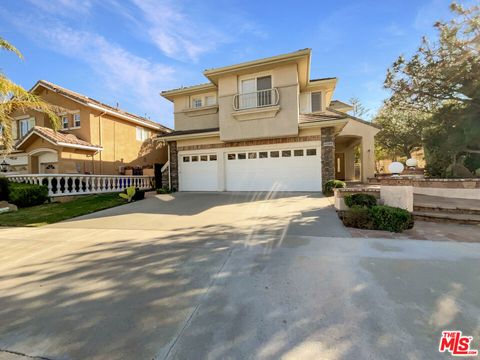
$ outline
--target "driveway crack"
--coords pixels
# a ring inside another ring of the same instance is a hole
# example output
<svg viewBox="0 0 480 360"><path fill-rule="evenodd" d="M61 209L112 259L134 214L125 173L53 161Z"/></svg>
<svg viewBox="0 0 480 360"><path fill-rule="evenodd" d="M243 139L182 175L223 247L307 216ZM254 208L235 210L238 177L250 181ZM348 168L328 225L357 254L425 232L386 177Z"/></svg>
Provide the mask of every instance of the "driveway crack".
<svg viewBox="0 0 480 360"><path fill-rule="evenodd" d="M5 349L0 348L0 353L2 352L11 354L24 357L31 359L50 360L54 360L46 357L33 355L30 355L16 351Z"/></svg>
<svg viewBox="0 0 480 360"><path fill-rule="evenodd" d="M171 352L174 348L179 339L182 337L185 330L190 324L195 314L196 314L202 303L215 283L218 274L222 272L234 249L235 248L231 248L228 252L223 262L219 268L214 275L204 294L201 295L197 304L192 312L188 318L175 338L164 357L164 360L168 359Z"/></svg>

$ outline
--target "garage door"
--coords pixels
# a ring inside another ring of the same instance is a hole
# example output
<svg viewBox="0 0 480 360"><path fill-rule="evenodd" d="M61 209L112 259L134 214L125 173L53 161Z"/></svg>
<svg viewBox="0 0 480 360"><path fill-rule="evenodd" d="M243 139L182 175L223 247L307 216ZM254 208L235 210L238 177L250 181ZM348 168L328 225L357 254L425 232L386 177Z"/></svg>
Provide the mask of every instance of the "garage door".
<svg viewBox="0 0 480 360"><path fill-rule="evenodd" d="M226 165L226 187L228 191L321 191L321 159L320 148L314 147L305 147L303 148L284 148L284 149L237 151L226 153L225 163Z"/></svg>
<svg viewBox="0 0 480 360"><path fill-rule="evenodd" d="M179 154L179 185L181 191L218 191L218 180L217 171L218 163L216 154Z"/></svg>

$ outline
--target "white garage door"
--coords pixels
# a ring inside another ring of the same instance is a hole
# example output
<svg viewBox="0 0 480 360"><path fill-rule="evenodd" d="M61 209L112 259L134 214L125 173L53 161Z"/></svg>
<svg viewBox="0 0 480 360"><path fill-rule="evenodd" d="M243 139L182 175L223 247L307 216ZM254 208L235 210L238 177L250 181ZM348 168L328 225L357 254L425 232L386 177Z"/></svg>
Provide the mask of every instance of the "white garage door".
<svg viewBox="0 0 480 360"><path fill-rule="evenodd" d="M321 191L321 156L319 147L311 146L300 148L289 148L269 150L263 150L234 151L226 153L225 163L226 171L226 191Z"/></svg>
<svg viewBox="0 0 480 360"><path fill-rule="evenodd" d="M179 181L180 191L218 191L218 180L217 171L218 163L216 154L179 154Z"/></svg>

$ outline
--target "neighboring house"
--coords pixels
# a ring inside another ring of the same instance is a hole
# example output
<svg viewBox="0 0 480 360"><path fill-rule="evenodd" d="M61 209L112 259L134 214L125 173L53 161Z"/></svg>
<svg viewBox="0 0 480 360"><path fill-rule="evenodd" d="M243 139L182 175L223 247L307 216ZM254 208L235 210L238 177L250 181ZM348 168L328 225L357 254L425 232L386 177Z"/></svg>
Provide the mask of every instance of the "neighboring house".
<svg viewBox="0 0 480 360"><path fill-rule="evenodd" d="M15 142L15 150L4 159L10 172L25 173L106 174L111 175L129 172L153 174L153 164L164 164L167 159L166 147L154 139L158 135L168 133L170 129L147 119L104 104L98 101L46 81L40 79L30 91L56 107L60 120L60 130L54 131L46 114L37 111L17 112L12 115L15 120L12 129Z"/></svg>
<svg viewBox="0 0 480 360"><path fill-rule="evenodd" d="M337 82L337 78L310 79L310 48L296 52L204 71L209 83L161 92L162 96L174 103L175 131L159 136L169 145L169 181L171 186L183 191L238 191L261 190L320 191L326 181L335 178L349 180L355 179L355 149L359 147L360 181L374 176L374 136L380 130L370 123L351 116L345 113L352 109L350 105L331 99Z"/></svg>

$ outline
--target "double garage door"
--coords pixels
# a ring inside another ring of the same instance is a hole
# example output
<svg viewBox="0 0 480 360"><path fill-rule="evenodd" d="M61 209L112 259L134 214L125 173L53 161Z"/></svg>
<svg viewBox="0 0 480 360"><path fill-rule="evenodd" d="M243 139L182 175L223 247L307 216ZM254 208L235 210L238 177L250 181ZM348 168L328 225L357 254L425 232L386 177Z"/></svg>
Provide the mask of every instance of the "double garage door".
<svg viewBox="0 0 480 360"><path fill-rule="evenodd" d="M179 153L179 178L181 191L314 191L321 191L321 170L320 147L313 145L299 147L267 148L232 149L229 151L224 149L220 152L210 153Z"/></svg>

